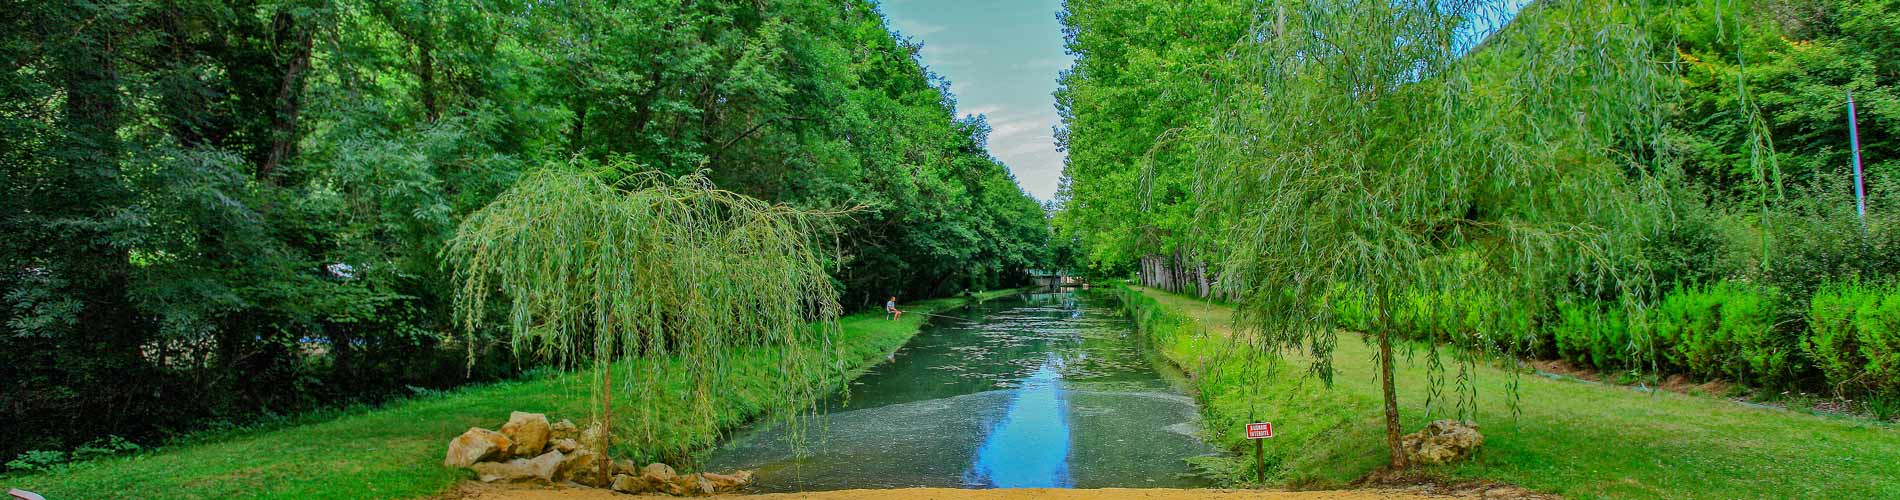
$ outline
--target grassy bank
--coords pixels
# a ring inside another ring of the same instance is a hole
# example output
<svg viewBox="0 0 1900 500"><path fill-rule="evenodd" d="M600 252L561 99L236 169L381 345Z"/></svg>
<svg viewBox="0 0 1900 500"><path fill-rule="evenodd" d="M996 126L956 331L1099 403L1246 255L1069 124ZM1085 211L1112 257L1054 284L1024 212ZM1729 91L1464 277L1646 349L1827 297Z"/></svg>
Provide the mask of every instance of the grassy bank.
<svg viewBox="0 0 1900 500"><path fill-rule="evenodd" d="M447 469L440 464L447 441L473 425L496 429L510 411L534 411L579 420L587 414L587 385L583 377L562 374L528 380L483 385L344 414L330 420L265 431L232 434L126 456L81 463L57 472L2 479L0 485L39 492L51 499L332 499L411 498L437 494L469 475L464 471ZM661 409L646 417L657 419L671 432L629 439L628 451L643 459L715 444L720 432L758 418L778 398L786 397L767 352L735 355L716 404L717 421L700 425L683 421L688 412ZM897 321L886 320L881 311L870 311L841 318L842 335L835 347L839 361L854 377L906 342L919 330L928 317L912 313ZM972 299L949 297L904 305L911 312L934 312L960 307ZM668 392L684 392L686 380L659 381ZM978 294L983 299L1015 293L1016 289ZM683 404L684 398L661 398Z"/></svg>
<svg viewBox="0 0 1900 500"><path fill-rule="evenodd" d="M1478 370L1479 418L1487 440L1477 461L1431 469L1429 473L1449 479L1482 479L1506 482L1575 499L1900 498L1900 429L1865 421L1754 407L1722 399L1662 392L1649 394L1617 386L1528 375L1518 378L1520 414L1509 409L1509 373L1486 365ZM1268 455L1275 464L1271 482L1308 487L1338 486L1380 467L1386 454L1380 425L1373 348L1343 333L1334 359L1338 371L1333 390L1301 375L1307 361L1294 355L1284 359L1228 350L1232 308L1163 292L1139 289L1120 293L1163 355L1192 373L1217 443L1232 449L1241 444L1238 424L1249 419L1273 421L1281 436L1269 441ZM1423 359L1401 359L1398 378L1401 404L1407 430L1423 426L1426 371Z"/></svg>

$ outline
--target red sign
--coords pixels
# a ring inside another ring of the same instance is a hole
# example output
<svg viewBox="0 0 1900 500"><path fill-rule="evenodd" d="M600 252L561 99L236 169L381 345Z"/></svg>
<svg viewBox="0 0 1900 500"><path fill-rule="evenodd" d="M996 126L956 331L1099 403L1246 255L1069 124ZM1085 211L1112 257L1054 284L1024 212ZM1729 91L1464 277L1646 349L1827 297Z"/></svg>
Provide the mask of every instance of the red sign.
<svg viewBox="0 0 1900 500"><path fill-rule="evenodd" d="M1247 439L1257 439L1270 438L1274 437L1273 429L1271 423L1251 423L1246 425L1246 434Z"/></svg>

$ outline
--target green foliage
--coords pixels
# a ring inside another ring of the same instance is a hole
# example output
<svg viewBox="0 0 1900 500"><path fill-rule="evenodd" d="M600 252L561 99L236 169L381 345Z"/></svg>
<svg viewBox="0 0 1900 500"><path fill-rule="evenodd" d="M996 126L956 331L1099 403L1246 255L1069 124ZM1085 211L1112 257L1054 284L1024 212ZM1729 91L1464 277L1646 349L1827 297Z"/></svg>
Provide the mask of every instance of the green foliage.
<svg viewBox="0 0 1900 500"><path fill-rule="evenodd" d="M1264 443L1270 484L1333 486L1354 480L1355 468L1376 465L1376 456L1355 456L1340 445L1353 442L1345 437L1376 404L1376 399L1345 394L1293 374L1300 367L1276 355L1235 345L1182 311L1164 305L1147 294L1121 285L1106 291L1119 297L1122 307L1163 359L1185 372L1201 405L1204 439L1232 455L1202 460L1200 466L1229 484L1257 486L1252 455L1253 442L1245 438L1246 423L1272 420L1276 426L1276 437Z"/></svg>
<svg viewBox="0 0 1900 500"><path fill-rule="evenodd" d="M1779 291L1769 287L1730 282L1723 282L1708 286L1684 288L1663 297L1656 307L1649 321L1664 361L1674 368L1693 375L1763 383L1786 381L1793 377L1799 344L1796 338L1777 324L1781 311Z"/></svg>
<svg viewBox="0 0 1900 500"><path fill-rule="evenodd" d="M1889 498L1900 489L1900 463L1888 458L1900 455L1900 433L1891 425L1837 416L1763 408L1720 397L1637 391L1621 386L1566 378L1513 377L1508 359L1480 363L1472 380L1480 394L1501 394L1519 385L1518 398L1482 397L1477 410L1485 441L1481 452L1466 463L1413 470L1414 474L1447 482L1488 481L1520 486L1542 494L1581 499ZM1254 416L1276 423L1276 431L1303 430L1318 438L1283 436L1266 442L1282 465L1274 482L1295 489L1345 488L1384 465L1382 436L1373 428L1379 416L1376 346L1349 340L1334 354L1340 375L1331 389L1285 375L1252 379L1257 391L1228 393L1246 398L1205 404L1203 413L1215 406L1282 405ZM1235 308L1145 288L1140 294L1160 311L1153 315L1189 318L1179 328L1193 338L1205 335L1204 345L1219 346L1221 335L1233 335ZM1428 365L1415 357L1398 365L1400 398L1410 429L1442 416L1429 413ZM1306 397L1309 389L1334 402L1358 402L1325 411ZM1235 458L1234 468L1251 473L1251 446ZM1286 353L1284 363L1305 363L1304 354ZM1210 416L1209 431L1231 432L1238 428L1217 427Z"/></svg>
<svg viewBox="0 0 1900 500"><path fill-rule="evenodd" d="M53 450L29 450L6 462L7 469L15 471L34 472L44 472L56 470L60 466L65 464L68 460L64 452Z"/></svg>
<svg viewBox="0 0 1900 500"><path fill-rule="evenodd" d="M1809 331L1801 346L1819 367L1830 385L1845 393L1872 393L1876 398L1900 396L1900 288L1890 285L1878 285L1850 282L1825 288L1813 297L1809 313Z"/></svg>
<svg viewBox="0 0 1900 500"><path fill-rule="evenodd" d="M1479 2L1355 5L1295 1L1259 4L1255 27L1230 50L1236 71L1224 75L1194 173L1200 219L1210 234L1241 235L1214 244L1223 276L1243 289L1239 322L1259 340L1252 348L1311 352L1314 372L1330 383L1337 339L1330 312L1316 298L1343 285L1365 291L1383 363L1391 363L1393 338L1407 334L1453 341L1460 364L1456 394L1461 416L1475 407L1470 349L1518 351L1522 343L1503 339L1530 334L1530 316L1485 305L1500 297L1539 308L1572 281L1639 294L1646 280L1605 270L1636 253L1662 212L1642 194L1657 187L1649 173L1660 170L1659 95L1668 75L1648 52L1645 11L1621 1L1538 3L1521 15ZM1387 393L1385 426L1394 468L1405 466L1397 402ZM1443 381L1438 349L1430 350L1431 382ZM1483 38L1508 20L1510 26L1489 39Z"/></svg>
<svg viewBox="0 0 1900 500"><path fill-rule="evenodd" d="M1123 278L1143 255L1166 254L1191 246L1198 235L1191 170L1195 159L1193 143L1207 133L1206 112L1216 98L1214 80L1229 71L1228 45L1248 32L1250 2L1231 0L1192 3L1116 0L1067 0L1061 18L1068 52L1078 55L1075 65L1062 74L1056 97L1062 124L1057 140L1067 154L1055 225L1062 237L1073 241L1079 272Z"/></svg>
<svg viewBox="0 0 1900 500"><path fill-rule="evenodd" d="M209 433L133 455L76 463L45 473L7 475L6 486L32 490L52 498L127 499L168 498L218 500L251 499L328 500L424 498L442 494L470 476L468 472L440 466L446 440L472 426L495 428L510 411L539 411L560 419L588 413L589 376L539 369L522 379L425 393L379 406L315 412L292 418L285 424ZM618 451L629 459L683 462L682 454L701 450L735 426L764 417L761 410L781 406L788 396L776 360L757 350L732 357L730 376L717 381L729 388L716 397L713 423L697 418L685 393L691 385L683 371L661 385L654 415L644 417L674 426L670 431L653 436L625 435ZM911 314L898 321L887 320L879 310L840 317L837 341L828 364L806 368L843 371L853 377L879 362L918 332L927 318ZM906 304L908 311L938 312L962 306L967 299L938 299ZM641 411L639 406L619 400L619 412ZM1014 292L1007 291L982 293L985 297Z"/></svg>
<svg viewBox="0 0 1900 500"><path fill-rule="evenodd" d="M1533 2L1516 18L1472 4L1438 5L1441 12L1467 12L1468 31L1435 26L1430 15L1408 16L1404 7L1331 11L1302 2L1228 2L1200 11L1147 0L1069 1L1064 25L1079 62L1063 80L1067 188L1056 226L1100 267L1124 272L1135 257L1184 248L1224 282L1249 282L1254 273L1269 280L1257 293L1289 302L1259 305L1263 313L1301 316L1367 332L1388 318L1407 334L1451 338L1473 327L1458 309L1491 311L1492 337L1515 333L1527 321L1554 341L1534 353L1570 357L1603 369L1646 367L1692 372L1650 345L1647 308L1682 289L1684 298L1725 280L1773 289L1766 302L1801 305L1830 282L1900 274L1900 220L1891 203L1900 193L1894 89L1900 88L1900 11L1893 0L1767 0L1736 2ZM1793 314L1777 313L1771 333L1703 347L1738 365L1695 373L1811 390L1819 375L1789 348L1802 327ZM1851 89L1857 103L1869 208L1864 219L1855 212L1845 102ZM1245 266L1247 247L1306 249ZM1336 275L1357 277L1297 288L1278 281ZM1532 182L1527 178L1566 169L1570 183ZM1678 297L1672 319L1687 322L1696 308ZM1482 266L1433 268L1452 254ZM1624 186L1613 195L1578 188L1596 182ZM1394 265L1414 271L1408 279L1371 273ZM1565 248L1595 257L1549 260ZM1484 23L1509 25L1483 41ZM1415 29L1439 36L1382 36ZM1564 75L1552 61L1586 69ZM1576 215L1580 226L1546 225ZM1504 138L1487 132L1537 130ZM1614 51L1577 50L1596 42ZM1633 29L1595 31L1594 23ZM1535 208L1528 200L1570 205ZM1387 69L1407 76L1380 80Z"/></svg>
<svg viewBox="0 0 1900 500"><path fill-rule="evenodd" d="M1808 314L1808 330L1801 346L1832 386L1838 389L1851 389L1853 385L1866 385L1863 374L1868 362L1860 350L1858 312L1864 307L1878 302L1881 294L1877 288L1854 282L1834 285L1823 290L1812 297Z"/></svg>
<svg viewBox="0 0 1900 500"><path fill-rule="evenodd" d="M612 401L631 396L640 409L628 435L665 437L667 432L695 432L704 425L718 431L717 393L729 387L728 378L770 380L780 408L764 408L788 419L820 396L833 375L806 365L822 365L836 333L839 308L821 244L831 215L804 211L716 189L698 175L675 179L656 174L628 178L619 189L587 174L551 169L532 172L461 225L443 253L457 272L456 314L470 333L484 328L490 297L500 294L514 352L547 356L560 365L592 369L595 420L619 425ZM697 427L655 421L658 392L673 392L688 402L684 416ZM782 374L777 377L731 369L753 365ZM618 384L612 382L615 370L623 373Z"/></svg>
<svg viewBox="0 0 1900 500"><path fill-rule="evenodd" d="M0 350L31 354L30 361L0 366L0 381L9 397L0 418L37 431L0 439L0 460L30 449L67 450L107 433L145 444L220 422L239 425L259 418L400 396L411 386L436 389L504 377L546 359L510 356L497 329L453 336L453 281L439 254L459 224L537 167L576 160L677 176L700 172L725 189L811 211L864 207L839 225L826 268L847 309L870 306L893 294L917 297L1016 284L1024 268L1041 267L1049 231L1045 214L983 147L988 128L980 117L958 119L946 83L920 64L917 44L898 37L870 1L530 3L477 0L310 0L138 2L19 2L0 26L0 235Z"/></svg>
<svg viewBox="0 0 1900 500"><path fill-rule="evenodd" d="M1644 330L1630 327L1626 311L1590 302L1565 301L1559 303L1556 309L1556 317L1547 328L1553 339L1558 355L1596 369L1608 371L1647 368L1643 361L1650 358L1646 353L1652 344Z"/></svg>

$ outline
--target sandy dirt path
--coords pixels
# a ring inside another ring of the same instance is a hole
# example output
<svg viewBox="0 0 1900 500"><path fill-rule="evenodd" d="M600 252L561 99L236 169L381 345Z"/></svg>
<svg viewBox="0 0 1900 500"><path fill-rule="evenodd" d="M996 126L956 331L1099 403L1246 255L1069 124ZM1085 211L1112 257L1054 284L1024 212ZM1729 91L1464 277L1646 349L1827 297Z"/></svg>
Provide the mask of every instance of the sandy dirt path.
<svg viewBox="0 0 1900 500"><path fill-rule="evenodd" d="M850 490L815 492L748 495L730 495L719 497L749 500L1017 500L1038 499L1061 500L1421 500L1474 499L1487 498L1477 491L1458 495L1437 494L1405 489L1377 489L1309 491L1187 489L990 489L909 488L905 489ZM472 485L459 491L460 495L444 496L464 500L628 500L637 497L598 489Z"/></svg>

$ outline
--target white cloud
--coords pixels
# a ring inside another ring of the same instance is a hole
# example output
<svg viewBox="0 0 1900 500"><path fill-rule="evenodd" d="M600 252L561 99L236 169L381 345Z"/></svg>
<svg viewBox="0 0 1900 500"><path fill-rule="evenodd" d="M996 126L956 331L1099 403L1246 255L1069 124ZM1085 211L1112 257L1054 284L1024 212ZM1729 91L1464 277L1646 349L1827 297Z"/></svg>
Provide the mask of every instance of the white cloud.
<svg viewBox="0 0 1900 500"><path fill-rule="evenodd" d="M962 110L961 113L967 115L993 115L1003 111L1003 107L992 105L983 105L979 106L974 106L966 110Z"/></svg>
<svg viewBox="0 0 1900 500"><path fill-rule="evenodd" d="M1063 155L1055 149L1052 129L1060 121L1052 109L1036 109L1028 110L990 105L981 105L974 108L984 110L992 130L988 141L991 154L1008 166L1026 191L1042 200L1053 199L1061 173Z"/></svg>
<svg viewBox="0 0 1900 500"><path fill-rule="evenodd" d="M1066 57L1055 57L1030 60L1017 65L1017 69L1028 70L1056 70L1065 69L1072 65L1073 58L1064 56Z"/></svg>
<svg viewBox="0 0 1900 500"><path fill-rule="evenodd" d="M943 26L906 19L899 19L892 22L893 27L903 35L906 36L919 38L943 31L948 28Z"/></svg>

